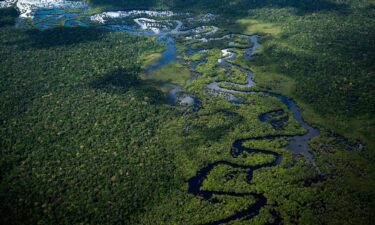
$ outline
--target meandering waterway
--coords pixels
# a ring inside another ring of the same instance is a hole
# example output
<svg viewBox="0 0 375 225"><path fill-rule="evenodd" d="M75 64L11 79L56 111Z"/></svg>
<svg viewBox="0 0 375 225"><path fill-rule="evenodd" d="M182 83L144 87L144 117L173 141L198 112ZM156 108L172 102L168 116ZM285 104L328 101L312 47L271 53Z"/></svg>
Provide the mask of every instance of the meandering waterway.
<svg viewBox="0 0 375 225"><path fill-rule="evenodd" d="M213 40L228 39L238 36L248 39L252 44L250 48L245 49L247 59L251 61L251 57L260 45L257 35L228 34L221 37L213 37L219 28L212 26L204 26L183 30L184 22L173 18L176 14L169 11L130 11L106 12L94 15L88 15L89 7L86 3L57 0L50 1L30 0L8 1L0 6L10 6L15 3L21 13L17 26L36 28L41 30L50 29L58 26L77 27L91 27L97 29L109 29L113 31L126 32L136 35L156 36L158 42L163 44L166 48L160 60L154 65L148 68L148 73L157 70L177 59L178 54L176 44L176 37L182 35L187 39L194 39L199 41L208 42ZM242 153L271 155L273 159L269 162L251 166L238 164L227 161L217 161L209 164L199 170L188 182L188 193L204 199L211 202L213 195L221 195L237 197L250 196L255 199L255 204L226 218L211 222L207 224L221 224L243 218L251 218L259 214L261 208L267 204L267 199L264 194L255 192L251 193L217 192L219 191L202 190L202 186L212 170L223 165L241 169L247 174L247 182L251 185L254 172L261 169L277 166L282 162L282 156L278 153L263 149L244 147L245 142L261 140L272 140L281 138L289 140L288 149L296 154L302 155L308 164L320 175L320 171L315 162L314 157L309 146L309 141L319 135L319 131L304 121L301 110L294 101L286 96L265 91L240 91L221 87L219 81L215 81L207 85L207 93L227 95L228 101L238 104L245 104L238 95L248 94L253 95L258 94L270 97L276 98L290 110L294 118L307 132L302 135L269 135L236 140L232 143L232 148L228 150L233 158L238 158ZM234 48L222 49L223 57L217 60L221 67L227 69L236 68L247 75L246 84L237 84L232 82L222 81L240 89L252 88L256 84L253 79L253 72L230 62L240 56L233 51ZM170 84L172 88L168 94L168 102L173 105L180 101L185 104L194 104L194 110L198 110L199 99L186 94L180 95L183 91L182 87ZM269 122L276 129L282 129L282 125L287 119L276 121L267 119L267 114L259 116L262 122ZM123 19L133 19L133 23L127 24ZM187 12L186 21L194 20ZM283 114L283 111L270 112L271 113ZM203 18L208 21L211 15ZM189 48L187 53L193 51Z"/></svg>

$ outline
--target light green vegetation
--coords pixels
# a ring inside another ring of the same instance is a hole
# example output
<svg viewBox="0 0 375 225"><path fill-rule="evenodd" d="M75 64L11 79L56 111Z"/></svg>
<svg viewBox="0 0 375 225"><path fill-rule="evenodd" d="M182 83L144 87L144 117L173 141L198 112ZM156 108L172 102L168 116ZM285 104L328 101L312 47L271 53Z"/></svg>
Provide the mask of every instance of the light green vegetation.
<svg viewBox="0 0 375 225"><path fill-rule="evenodd" d="M239 55L238 56L238 57L233 60L229 60L230 63L237 65L244 69L248 70L252 70L253 66L250 61L245 58L245 54L244 50L238 49L233 49L232 51Z"/></svg>
<svg viewBox="0 0 375 225"><path fill-rule="evenodd" d="M189 70L185 67L179 63L175 62L172 62L158 70L151 72L148 76L154 80L159 81L161 81L167 83L171 83L176 84L182 86L184 86L186 82L190 77L191 75Z"/></svg>
<svg viewBox="0 0 375 225"><path fill-rule="evenodd" d="M275 72L271 72L265 68L252 66L252 70L254 73L254 79L257 84L259 88L272 91L276 93L281 93L287 95L287 96L291 96L294 90L295 85L295 81L291 78L285 75Z"/></svg>
<svg viewBox="0 0 375 225"><path fill-rule="evenodd" d="M200 63L196 69L196 71L205 75L210 76L218 75L218 73L223 73L223 70L218 70L214 68L218 65L218 59L222 57L221 51L217 49L209 51L206 57L207 57L207 62L201 64Z"/></svg>
<svg viewBox="0 0 375 225"><path fill-rule="evenodd" d="M143 62L142 68L145 69L146 69L151 66L155 64L162 58L162 54L160 52L156 52L158 53L147 54L142 57L141 58L141 59Z"/></svg>
<svg viewBox="0 0 375 225"><path fill-rule="evenodd" d="M242 72L241 70L235 67L232 67L230 70L229 74L225 74L225 73L218 74L217 80L220 81L227 81L232 82L238 84L246 84L247 82L247 78L249 74L247 73Z"/></svg>
<svg viewBox="0 0 375 225"><path fill-rule="evenodd" d="M196 61L200 60L205 58L205 54L193 54L189 59L189 60Z"/></svg>
<svg viewBox="0 0 375 225"><path fill-rule="evenodd" d="M181 57L181 54L187 50L187 46L177 43L176 45L178 53L179 53L178 57Z"/></svg>
<svg viewBox="0 0 375 225"><path fill-rule="evenodd" d="M226 48L230 46L228 40L222 39L224 40L215 40L208 42L196 41L191 45L192 49L217 49Z"/></svg>
<svg viewBox="0 0 375 225"><path fill-rule="evenodd" d="M245 19L240 19L236 21L236 26L233 26L234 30L239 29L242 33L247 34L267 34L273 36L277 36L281 34L281 30L280 26L277 25L272 23L265 22L263 21L250 18L243 18Z"/></svg>

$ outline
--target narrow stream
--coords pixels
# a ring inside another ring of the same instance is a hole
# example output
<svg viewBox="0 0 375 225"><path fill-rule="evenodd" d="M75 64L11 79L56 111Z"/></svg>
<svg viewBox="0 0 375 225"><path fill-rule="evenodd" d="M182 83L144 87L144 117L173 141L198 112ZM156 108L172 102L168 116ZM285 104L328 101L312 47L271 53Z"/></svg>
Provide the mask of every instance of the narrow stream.
<svg viewBox="0 0 375 225"><path fill-rule="evenodd" d="M285 138L290 139L288 149L296 154L303 155L307 163L315 169L317 176L321 175L320 171L315 162L308 143L311 139L319 135L319 130L312 127L303 120L301 111L294 101L283 95L262 91L239 91L223 88L219 86L219 82L215 81L208 85L209 90L226 95L228 100L231 101L236 97L232 94L260 94L271 97L275 97L282 103L292 112L293 116L299 123L303 127L307 129L307 133L303 135L271 135L237 140L233 142L230 153L233 158L238 158L242 153L271 155L275 158L271 162L250 166L237 164L226 161L218 161L210 164L198 171L196 175L189 180L189 193L200 197L208 201L212 201L214 195L223 195L237 197L251 196L255 199L256 203L252 205L248 208L234 214L226 218L208 223L206 224L221 224L229 222L233 220L245 218L250 219L259 214L259 212L267 203L267 198L261 193L251 192L253 193L245 193L223 192L204 190L201 189L210 172L218 166L226 165L235 168L239 168L245 170L247 175L247 183L251 185L254 171L270 167L277 166L281 163L282 159L281 155L275 152L262 149L250 148L245 147L244 143L249 141L268 140L273 140L279 138ZM232 64L227 60L232 60L236 58L237 54L227 52L231 49L226 49L222 52L226 56L218 60L225 68L229 68L233 66L240 68L237 66ZM236 87L245 88L254 86L255 84L252 79L254 74L242 68L240 69L248 74L247 84L243 85L227 82ZM246 50L250 59L252 54L260 45L256 35L249 36L250 40L253 44L253 47ZM275 221L281 222L277 218ZM267 122L265 119L260 121ZM237 101L235 103L242 103Z"/></svg>
<svg viewBox="0 0 375 225"><path fill-rule="evenodd" d="M237 164L226 161L219 161L209 164L198 171L197 174L188 181L189 185L188 193L199 196L208 201L213 202L212 200L214 195L221 195L239 197L252 196L256 202L248 208L243 210L223 219L206 223L209 224L223 224L234 220L243 218L250 219L258 215L260 211L267 203L267 198L261 193L253 192L249 193L220 192L216 191L202 190L203 184L212 170L219 166L226 165L231 167L245 170L247 175L247 181L251 186L254 171L265 168L277 166L281 163L282 159L281 155L275 152L262 149L250 148L245 147L244 143L249 141L268 140L273 140L279 138L290 139L288 146L289 150L296 154L303 155L307 163L315 169L317 176L321 175L319 168L316 165L313 155L310 150L308 142L313 138L319 135L319 131L306 123L303 119L301 111L294 101L283 95L262 91L240 91L223 88L219 86L219 82L215 81L208 85L208 89L226 96L229 102L235 98L234 94L260 94L276 98L288 108L292 112L293 116L299 123L303 127L307 129L307 133L303 135L270 135L237 140L233 142L230 153L233 158L238 158L242 153L272 155L274 159L270 162L251 166ZM228 48L223 51L226 56L218 60L225 68L229 68L233 66L238 67L227 61L237 58L237 54L228 54ZM247 84L243 85L227 82L236 87L245 88L254 86L255 82L252 80L253 76L253 72L240 68L248 74ZM260 45L255 34L250 37L253 47L246 50L249 54L250 59L251 55ZM270 122L260 117L261 122ZM234 102L240 104L242 102Z"/></svg>

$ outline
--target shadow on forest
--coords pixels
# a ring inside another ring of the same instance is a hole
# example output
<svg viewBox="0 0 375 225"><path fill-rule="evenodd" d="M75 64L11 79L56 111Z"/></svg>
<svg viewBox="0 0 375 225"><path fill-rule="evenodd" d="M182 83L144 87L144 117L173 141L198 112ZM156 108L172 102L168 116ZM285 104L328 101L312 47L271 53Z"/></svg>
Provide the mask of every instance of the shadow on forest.
<svg viewBox="0 0 375 225"><path fill-rule="evenodd" d="M6 42L3 44L12 45L16 45L21 48L26 49L45 49L55 47L68 47L84 43L86 43L103 39L107 34L108 32L103 30L88 28L76 27L78 28L64 27L60 27L41 31L36 29L26 30L20 30L22 33L21 38L19 40L11 42Z"/></svg>
<svg viewBox="0 0 375 225"><path fill-rule="evenodd" d="M135 66L128 68L120 68L106 74L102 77L90 83L90 87L100 90L115 94L124 94L131 91L135 98L144 100L146 96L149 102L154 104L157 103L161 104L165 102L165 94L155 87L162 85L160 82L156 82L148 80L143 80L138 77L141 72L141 68Z"/></svg>
<svg viewBox="0 0 375 225"><path fill-rule="evenodd" d="M110 9L116 10L114 9L130 10L134 9L139 10L144 10L154 8L158 5L163 6L163 5L165 1L161 0L90 0L89 2L94 5L97 5L106 7ZM168 1L170 3L174 1Z"/></svg>
<svg viewBox="0 0 375 225"><path fill-rule="evenodd" d="M82 43L99 40L105 37L107 33L106 31L95 29L78 27L74 28L66 27L60 27L58 28L50 29L42 31L36 30L34 29L25 31L26 37L24 40L27 44L25 45L35 48L42 48L57 47L61 46L66 47L71 46Z"/></svg>
<svg viewBox="0 0 375 225"><path fill-rule="evenodd" d="M16 9L12 8L3 8L5 9L0 9L0 27L9 26L13 26L15 24L15 20L19 15L19 13Z"/></svg>

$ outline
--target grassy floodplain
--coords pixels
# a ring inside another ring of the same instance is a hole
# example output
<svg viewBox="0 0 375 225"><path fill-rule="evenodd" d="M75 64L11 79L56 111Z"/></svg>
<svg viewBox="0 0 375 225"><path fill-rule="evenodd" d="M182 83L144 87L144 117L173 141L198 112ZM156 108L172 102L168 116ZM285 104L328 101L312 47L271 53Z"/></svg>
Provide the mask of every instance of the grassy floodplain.
<svg viewBox="0 0 375 225"><path fill-rule="evenodd" d="M172 62L172 63L166 65L158 70L152 72L148 75L152 80L161 81L165 83L171 83L176 84L182 86L184 86L186 82L190 77L190 71L182 65L181 64L176 62Z"/></svg>

